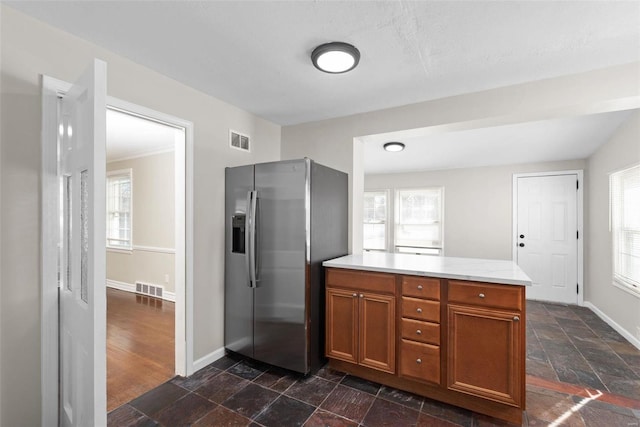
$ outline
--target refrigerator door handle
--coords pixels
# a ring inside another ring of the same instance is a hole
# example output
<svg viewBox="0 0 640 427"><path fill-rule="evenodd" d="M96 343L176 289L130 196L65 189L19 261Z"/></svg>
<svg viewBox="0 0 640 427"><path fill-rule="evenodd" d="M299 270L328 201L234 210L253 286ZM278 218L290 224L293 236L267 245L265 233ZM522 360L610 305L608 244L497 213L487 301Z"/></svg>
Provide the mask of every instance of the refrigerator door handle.
<svg viewBox="0 0 640 427"><path fill-rule="evenodd" d="M250 237L248 250L249 254L249 269L250 287L254 288L257 287L256 272L256 223L257 191L251 191L249 196L251 201L250 208L250 214L249 231Z"/></svg>
<svg viewBox="0 0 640 427"><path fill-rule="evenodd" d="M250 251L251 243L251 227L252 219L251 215L252 195L253 191L247 191L247 209L245 219L245 264L247 275L249 279L249 287L253 287L253 284L251 280L251 249Z"/></svg>

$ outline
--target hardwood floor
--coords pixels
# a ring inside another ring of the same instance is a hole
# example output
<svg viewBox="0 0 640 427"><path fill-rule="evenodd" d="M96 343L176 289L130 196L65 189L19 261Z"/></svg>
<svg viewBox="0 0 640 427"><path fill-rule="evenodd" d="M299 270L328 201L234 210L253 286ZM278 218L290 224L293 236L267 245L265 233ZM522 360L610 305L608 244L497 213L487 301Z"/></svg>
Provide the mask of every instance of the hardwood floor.
<svg viewBox="0 0 640 427"><path fill-rule="evenodd" d="M175 372L174 361L175 341L174 337L175 311L174 303L113 289L107 287L107 410L110 411L156 387L172 378Z"/></svg>

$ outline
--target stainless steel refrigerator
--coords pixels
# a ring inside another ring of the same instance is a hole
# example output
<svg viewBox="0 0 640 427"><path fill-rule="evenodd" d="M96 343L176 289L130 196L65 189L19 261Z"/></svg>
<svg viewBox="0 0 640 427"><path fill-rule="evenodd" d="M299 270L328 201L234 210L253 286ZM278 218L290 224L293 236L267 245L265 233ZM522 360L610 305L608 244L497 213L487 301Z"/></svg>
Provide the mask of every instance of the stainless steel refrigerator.
<svg viewBox="0 0 640 427"><path fill-rule="evenodd" d="M318 164L307 158L298 160L282 161L227 168L225 186L226 193L225 309L225 345L226 349L269 364L306 374L319 368L324 361L324 272L321 265L322 261L347 254L347 215L348 203L347 174Z"/></svg>

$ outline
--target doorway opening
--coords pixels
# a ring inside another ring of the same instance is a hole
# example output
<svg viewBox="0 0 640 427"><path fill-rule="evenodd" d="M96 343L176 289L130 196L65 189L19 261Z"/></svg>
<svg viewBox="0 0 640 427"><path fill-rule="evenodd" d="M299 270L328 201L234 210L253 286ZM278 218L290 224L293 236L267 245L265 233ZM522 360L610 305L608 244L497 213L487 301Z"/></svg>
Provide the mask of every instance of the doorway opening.
<svg viewBox="0 0 640 427"><path fill-rule="evenodd" d="M184 215L184 210L176 207L176 147L185 145L185 129L108 106L107 110L106 155L106 244L107 366L107 408L108 412L172 378L176 373L175 356L176 243L176 216Z"/></svg>
<svg viewBox="0 0 640 427"><path fill-rule="evenodd" d="M59 303L59 259L61 231L59 216L61 207L59 150L58 139L60 124L60 102L67 97L74 85L43 75L42 122L42 228L42 298L41 302L42 346L42 379L41 386L43 422L58 419L60 412L60 384L69 382L61 373L61 365L73 363L60 353L60 317L62 308ZM174 277L175 283L174 374L184 376L193 374L193 168L193 123L176 117L105 95L107 100L101 99L102 108L93 112L93 120L102 115L103 127L107 112L105 107L176 128L181 129L181 138L175 142L174 151L175 203L175 258ZM106 305L97 304L96 320L91 336L103 340L102 344L96 343L95 348L98 352L88 372L93 372L94 387L88 395L90 400L83 403L88 415L96 420L106 419L106 336L99 324L106 325ZM106 286L105 261L96 260L102 267L102 280L92 280L92 292L105 298ZM100 214L101 220L95 222L90 231L103 239L106 233L106 218ZM106 162L104 148L96 152L93 165L97 167L96 159L104 166ZM95 188L99 199L106 200L104 185ZM99 76L101 81L106 80L105 66L101 66ZM83 117L89 127L92 116ZM101 64L96 60L93 68Z"/></svg>

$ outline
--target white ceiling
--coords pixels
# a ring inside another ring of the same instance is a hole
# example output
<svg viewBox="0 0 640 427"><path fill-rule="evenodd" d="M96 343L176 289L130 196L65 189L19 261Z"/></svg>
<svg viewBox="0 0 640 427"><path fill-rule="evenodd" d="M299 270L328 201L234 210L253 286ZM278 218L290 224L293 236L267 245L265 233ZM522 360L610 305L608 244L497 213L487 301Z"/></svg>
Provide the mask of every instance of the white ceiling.
<svg viewBox="0 0 640 427"><path fill-rule="evenodd" d="M347 115L621 64L640 60L640 1L413 1L386 1L40 1L4 2L15 8L95 43L213 96L282 125L286 125ZM347 42L358 46L362 55L359 66L352 72L342 75L323 74L312 66L309 56L315 45L334 40Z"/></svg>
<svg viewBox="0 0 640 427"><path fill-rule="evenodd" d="M177 137L182 137L182 130L163 124L114 110L108 109L106 121L107 126L106 141L106 152L107 162L121 160L174 150Z"/></svg>
<svg viewBox="0 0 640 427"><path fill-rule="evenodd" d="M442 133L427 133L430 129L426 129L421 133L412 132L410 136L403 136L402 132L389 135L378 135L362 138L364 145L364 169L367 174L462 168L581 159L587 158L609 139L614 132L630 115L631 110L606 113L485 128ZM407 146L403 152L386 152L382 146L391 140L400 140Z"/></svg>
<svg viewBox="0 0 640 427"><path fill-rule="evenodd" d="M208 94L281 125L287 125L342 116L622 64L640 60L640 1L318 1L10 1L5 3L50 24L77 35ZM585 158L601 145L628 115L624 113L603 114L446 133L395 132L394 139L402 138L408 149L401 153L385 153L378 148L390 135L365 137L365 172L372 173L478 166ZM321 73L312 66L309 56L315 45L335 40L356 44L362 55L359 66L349 74L335 75ZM139 131L136 145L130 143L131 134L120 134L124 126L110 130L110 158L134 156L149 150L138 143L161 129ZM150 138L162 145L162 136Z"/></svg>

